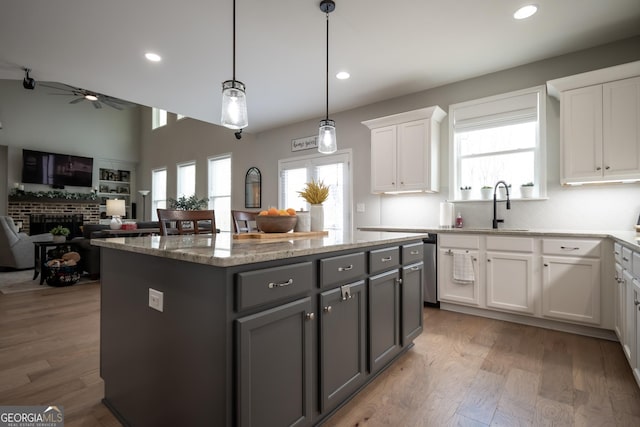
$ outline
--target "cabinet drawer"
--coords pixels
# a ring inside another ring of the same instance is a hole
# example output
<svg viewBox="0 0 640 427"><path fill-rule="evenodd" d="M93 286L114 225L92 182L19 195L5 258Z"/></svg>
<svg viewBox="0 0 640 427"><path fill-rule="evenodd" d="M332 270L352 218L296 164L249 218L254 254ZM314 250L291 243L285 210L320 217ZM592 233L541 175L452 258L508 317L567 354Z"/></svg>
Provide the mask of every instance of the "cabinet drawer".
<svg viewBox="0 0 640 427"><path fill-rule="evenodd" d="M479 236L475 235L456 235L440 234L438 237L438 242L439 246L444 247L451 248L474 249L479 249Z"/></svg>
<svg viewBox="0 0 640 427"><path fill-rule="evenodd" d="M616 262L620 264L622 263L622 246L618 243L614 243L614 254L615 262Z"/></svg>
<svg viewBox="0 0 640 427"><path fill-rule="evenodd" d="M391 269L400 265L400 252L399 247L394 247L392 248L387 248L374 250L369 253L369 270L370 274L373 274Z"/></svg>
<svg viewBox="0 0 640 427"><path fill-rule="evenodd" d="M243 310L248 308L265 304L309 291L313 285L313 270L311 262L305 262L296 264L239 273L237 274L236 303L237 310Z"/></svg>
<svg viewBox="0 0 640 427"><path fill-rule="evenodd" d="M523 252L533 252L534 248L534 238L514 237L505 237L487 236L486 245L487 243L487 250L505 251L514 252L512 251Z"/></svg>
<svg viewBox="0 0 640 427"><path fill-rule="evenodd" d="M621 261L622 267L631 273L632 271L632 267L633 253L631 249L624 247L622 247L622 259Z"/></svg>
<svg viewBox="0 0 640 427"><path fill-rule="evenodd" d="M424 249L423 244L421 241L420 243L410 244L402 246L402 263L405 264L411 264L411 263L423 261Z"/></svg>
<svg viewBox="0 0 640 427"><path fill-rule="evenodd" d="M582 239L543 239L543 253L550 255L586 256L593 257L600 257L600 240Z"/></svg>
<svg viewBox="0 0 640 427"><path fill-rule="evenodd" d="M365 253L357 253L333 257L320 260L320 287L323 288L338 284L343 284L346 282L362 276L366 273L365 268Z"/></svg>

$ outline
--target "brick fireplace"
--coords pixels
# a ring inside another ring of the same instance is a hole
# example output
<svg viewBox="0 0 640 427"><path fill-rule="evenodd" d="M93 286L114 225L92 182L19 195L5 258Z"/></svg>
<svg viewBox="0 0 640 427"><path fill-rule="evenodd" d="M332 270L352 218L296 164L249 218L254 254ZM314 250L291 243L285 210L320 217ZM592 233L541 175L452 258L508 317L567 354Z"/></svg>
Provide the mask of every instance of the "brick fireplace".
<svg viewBox="0 0 640 427"><path fill-rule="evenodd" d="M99 201L55 199L45 199L41 198L27 199L22 198L16 199L9 197L8 210L8 216L12 217L14 221L22 221L23 228L20 230L30 234L29 224L31 214L44 214L54 216L58 215L63 216L68 215L79 214L83 215L83 224L95 223L99 223L100 218Z"/></svg>

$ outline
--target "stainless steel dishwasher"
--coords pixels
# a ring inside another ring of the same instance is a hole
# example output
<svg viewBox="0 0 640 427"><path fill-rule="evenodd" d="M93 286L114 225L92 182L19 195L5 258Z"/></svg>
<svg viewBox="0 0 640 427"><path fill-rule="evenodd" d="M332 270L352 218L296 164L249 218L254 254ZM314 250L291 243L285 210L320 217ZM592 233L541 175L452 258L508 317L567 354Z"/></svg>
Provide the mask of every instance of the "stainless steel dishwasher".
<svg viewBox="0 0 640 427"><path fill-rule="evenodd" d="M437 234L429 233L429 237L423 240L424 248L424 281L423 285L424 303L429 306L436 307L440 306L437 293Z"/></svg>

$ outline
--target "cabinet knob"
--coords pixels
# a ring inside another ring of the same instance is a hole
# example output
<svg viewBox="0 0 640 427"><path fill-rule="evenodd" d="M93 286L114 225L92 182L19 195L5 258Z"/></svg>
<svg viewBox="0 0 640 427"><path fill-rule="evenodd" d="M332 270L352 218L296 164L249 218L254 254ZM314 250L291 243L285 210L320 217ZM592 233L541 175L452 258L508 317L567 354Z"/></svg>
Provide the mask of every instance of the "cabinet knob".
<svg viewBox="0 0 640 427"><path fill-rule="evenodd" d="M596 170L599 171L603 168L600 167L596 167Z"/></svg>
<svg viewBox="0 0 640 427"><path fill-rule="evenodd" d="M549 265L545 263L546 264L542 264L546 267L550 266Z"/></svg>
<svg viewBox="0 0 640 427"><path fill-rule="evenodd" d="M491 259L487 259L487 262L491 262Z"/></svg>
<svg viewBox="0 0 640 427"><path fill-rule="evenodd" d="M315 315L312 311L311 313L307 313L306 315L306 319L309 320L314 320L315 316Z"/></svg>
<svg viewBox="0 0 640 427"><path fill-rule="evenodd" d="M332 306L325 306L323 309L323 311L327 313L331 313L332 309Z"/></svg>
<svg viewBox="0 0 640 427"><path fill-rule="evenodd" d="M608 170L610 169L610 166L606 166L605 169Z"/></svg>
<svg viewBox="0 0 640 427"><path fill-rule="evenodd" d="M638 306L639 304L640 306L640 301L634 299L634 305Z"/></svg>

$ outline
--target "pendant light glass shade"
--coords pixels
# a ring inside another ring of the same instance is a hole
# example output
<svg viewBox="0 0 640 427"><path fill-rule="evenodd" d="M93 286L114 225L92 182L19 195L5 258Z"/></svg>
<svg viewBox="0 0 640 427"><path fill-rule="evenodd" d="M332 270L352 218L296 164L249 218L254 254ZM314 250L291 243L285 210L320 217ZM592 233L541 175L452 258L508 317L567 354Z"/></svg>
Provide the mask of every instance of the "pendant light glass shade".
<svg viewBox="0 0 640 427"><path fill-rule="evenodd" d="M337 149L336 130L334 121L329 119L325 119L320 121L318 138L318 152L325 154L329 154L334 153Z"/></svg>
<svg viewBox="0 0 640 427"><path fill-rule="evenodd" d="M247 107L245 89L244 83L234 80L223 81L221 124L226 127L232 129L240 129L245 128L248 124Z"/></svg>

